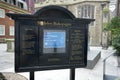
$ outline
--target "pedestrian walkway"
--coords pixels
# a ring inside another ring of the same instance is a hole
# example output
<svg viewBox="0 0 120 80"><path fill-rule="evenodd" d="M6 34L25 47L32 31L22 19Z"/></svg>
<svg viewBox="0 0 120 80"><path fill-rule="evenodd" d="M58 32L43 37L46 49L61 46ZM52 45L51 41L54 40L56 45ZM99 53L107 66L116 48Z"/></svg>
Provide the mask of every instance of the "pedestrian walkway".
<svg viewBox="0 0 120 80"><path fill-rule="evenodd" d="M7 45L5 44L0 44L0 71L3 70L10 68L13 68L14 66L14 53L13 52L9 52L5 51L7 50Z"/></svg>
<svg viewBox="0 0 120 80"><path fill-rule="evenodd" d="M118 80L116 79L120 78L120 67L118 67L117 58L118 57L113 54L111 53L115 53L115 50L111 49L113 48L111 47L109 48L107 49L109 50L101 50L103 51L102 54L103 52L102 56L104 56L101 58L105 59L105 57L110 56L108 55L112 54L111 56L107 58L105 63L106 65L105 78L105 80Z"/></svg>
<svg viewBox="0 0 120 80"><path fill-rule="evenodd" d="M114 51L111 47L106 50L104 50L100 47L90 47L90 50L100 50L101 52L101 57L100 59L96 65L93 69L79 68L76 69L76 80L103 80L103 60L108 56L114 52ZM35 74L35 80L70 80L69 76L70 74L70 70L68 69L63 69L61 70L56 70L40 71L36 71ZM6 44L0 44L0 72L14 72L14 53L10 53L6 52ZM105 65L106 63L106 72L105 70L106 80L108 80L114 78L114 80L117 76L117 78L120 77L120 67L117 67L117 57L113 55L112 55L106 60ZM29 73L27 72L25 73L18 73L24 76L29 79Z"/></svg>

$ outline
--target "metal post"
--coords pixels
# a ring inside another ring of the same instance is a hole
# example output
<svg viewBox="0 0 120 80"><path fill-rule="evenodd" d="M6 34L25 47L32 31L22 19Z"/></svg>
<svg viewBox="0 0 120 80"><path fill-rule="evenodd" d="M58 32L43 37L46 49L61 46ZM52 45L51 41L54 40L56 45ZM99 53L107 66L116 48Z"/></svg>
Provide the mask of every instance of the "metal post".
<svg viewBox="0 0 120 80"><path fill-rule="evenodd" d="M34 72L30 72L30 80L34 80Z"/></svg>
<svg viewBox="0 0 120 80"><path fill-rule="evenodd" d="M106 67L106 63L105 65L106 60L103 60L103 80L105 80L105 75Z"/></svg>
<svg viewBox="0 0 120 80"><path fill-rule="evenodd" d="M70 71L70 80L75 80L75 68L71 68Z"/></svg>

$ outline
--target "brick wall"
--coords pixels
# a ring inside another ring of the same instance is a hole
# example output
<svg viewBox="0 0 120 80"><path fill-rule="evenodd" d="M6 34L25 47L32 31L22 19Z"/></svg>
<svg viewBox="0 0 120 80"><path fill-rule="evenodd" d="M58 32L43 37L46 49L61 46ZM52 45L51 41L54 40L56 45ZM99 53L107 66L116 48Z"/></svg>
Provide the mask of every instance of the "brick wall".
<svg viewBox="0 0 120 80"><path fill-rule="evenodd" d="M0 42L2 42L7 38L14 38L14 36L10 36L9 32L10 34L9 30L10 32L9 28L10 26L14 26L14 21L5 15L5 18L0 18L0 25L5 25L5 35L4 36L0 36ZM0 9L4 9L6 14L7 13L10 11L3 8Z"/></svg>

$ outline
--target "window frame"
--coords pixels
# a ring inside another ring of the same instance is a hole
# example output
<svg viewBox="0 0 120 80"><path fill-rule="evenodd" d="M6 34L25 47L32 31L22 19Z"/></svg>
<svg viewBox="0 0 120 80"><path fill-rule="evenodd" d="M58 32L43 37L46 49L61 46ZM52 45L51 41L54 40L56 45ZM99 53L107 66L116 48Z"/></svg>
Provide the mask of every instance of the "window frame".
<svg viewBox="0 0 120 80"><path fill-rule="evenodd" d="M0 8L1 13L0 14L0 18L5 18L5 10Z"/></svg>
<svg viewBox="0 0 120 80"><path fill-rule="evenodd" d="M79 11L78 9L78 16L82 18L90 18L95 19L96 8L95 5L85 4L83 5L78 7ZM91 26L95 26L95 22L91 22L90 25Z"/></svg>
<svg viewBox="0 0 120 80"><path fill-rule="evenodd" d="M14 30L15 32L14 26L10 26L9 29L9 34L10 36L14 36Z"/></svg>
<svg viewBox="0 0 120 80"><path fill-rule="evenodd" d="M5 36L5 25L0 25L0 28L3 27L3 30L0 29L0 36Z"/></svg>

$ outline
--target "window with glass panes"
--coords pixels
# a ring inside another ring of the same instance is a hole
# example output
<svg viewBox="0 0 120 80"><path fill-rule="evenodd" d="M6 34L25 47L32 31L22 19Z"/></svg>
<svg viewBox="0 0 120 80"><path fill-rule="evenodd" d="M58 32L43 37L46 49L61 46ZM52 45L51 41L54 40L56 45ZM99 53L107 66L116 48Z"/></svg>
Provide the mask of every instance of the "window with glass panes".
<svg viewBox="0 0 120 80"><path fill-rule="evenodd" d="M10 36L14 36L14 26L10 26L9 29L9 34Z"/></svg>
<svg viewBox="0 0 120 80"><path fill-rule="evenodd" d="M94 19L95 13L95 6L91 5L84 5L80 6L78 10L78 14L81 15L78 17L85 18L90 18ZM92 21L91 26L94 26L94 22L93 23Z"/></svg>
<svg viewBox="0 0 120 80"><path fill-rule="evenodd" d="M0 36L4 36L5 34L5 25L0 25Z"/></svg>
<svg viewBox="0 0 120 80"><path fill-rule="evenodd" d="M5 10L4 9L0 9L0 18L5 18Z"/></svg>

